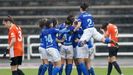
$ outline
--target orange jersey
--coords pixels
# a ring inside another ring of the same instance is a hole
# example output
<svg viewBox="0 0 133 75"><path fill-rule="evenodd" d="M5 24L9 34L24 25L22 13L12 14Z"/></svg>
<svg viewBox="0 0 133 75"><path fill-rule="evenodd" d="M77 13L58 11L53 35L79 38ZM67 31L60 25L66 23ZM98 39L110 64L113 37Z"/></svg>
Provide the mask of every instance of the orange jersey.
<svg viewBox="0 0 133 75"><path fill-rule="evenodd" d="M118 42L118 29L116 25L109 23L109 25L107 27L106 35L110 37L109 38L115 41L116 42ZM107 46L111 47L116 46L112 43Z"/></svg>
<svg viewBox="0 0 133 75"><path fill-rule="evenodd" d="M15 38L16 40L16 41L13 46L12 48L11 46L9 53L10 51L10 57L22 56L23 54L23 41L21 28L16 26L17 25L13 25L9 28L8 39L8 43L10 44L12 38Z"/></svg>

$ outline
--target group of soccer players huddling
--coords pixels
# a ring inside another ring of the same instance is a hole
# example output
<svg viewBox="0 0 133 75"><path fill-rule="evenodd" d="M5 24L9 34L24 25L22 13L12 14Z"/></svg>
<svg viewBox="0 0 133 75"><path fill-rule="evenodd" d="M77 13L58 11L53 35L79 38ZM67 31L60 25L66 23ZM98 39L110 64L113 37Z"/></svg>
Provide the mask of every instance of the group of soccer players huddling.
<svg viewBox="0 0 133 75"><path fill-rule="evenodd" d="M94 20L91 14L87 12L86 11L88 7L88 5L84 3L80 5L80 14L76 19L75 15L69 14L64 23L60 24L58 24L57 18L53 18L49 19L43 18L39 20L38 25L39 25L41 30L40 35L40 42L39 51L41 56L42 62L43 63L39 66L38 75L44 75L47 69L48 69L48 75L58 75L56 74L62 75L64 65L65 63L65 74L67 75L71 75L73 64L74 62L76 67L78 75L95 75L93 67L91 65L91 58L93 58L94 54L94 49L93 47L94 43L94 39L98 41L100 41L104 43L109 44L108 49L109 49L108 64L108 71L107 75L111 74L112 69L113 65L120 75L123 75L119 66L116 60L118 49L118 29L116 25L110 23L106 23L102 25L101 30L103 31L104 35L100 34L96 29L94 26ZM8 43L9 45L5 51L3 57L6 57L6 55L9 51L10 60L11 60L10 64L12 73L12 75L24 75L23 71L19 69L19 65L23 64L22 63L22 57L24 53L23 46L23 39L21 27L18 26L10 15L7 18L3 20L3 22L4 26L8 28Z"/></svg>
<svg viewBox="0 0 133 75"><path fill-rule="evenodd" d="M81 28L78 29L74 31L74 29L77 25L78 24L77 20L76 20L74 15L69 15L64 23L61 24L57 26L58 21L57 20L56 18L48 19L42 18L44 19L39 20L39 24L41 29L40 38L41 43L39 49L40 54L41 52L41 58L43 62L43 64L41 64L39 68L38 75L44 75L44 74L48 68L49 75L57 75L55 74L59 73L59 75L62 75L63 67L66 62L65 71L66 75L71 75L73 64L74 61L78 72L78 75L81 75L83 70L83 74L86 75L88 75L88 73L92 73L92 75L95 75L94 72L93 68L90 66L90 62L89 58L93 52L93 39L92 39L87 42L82 46L81 47L79 43L78 45L78 42L80 38L83 33L83 29ZM53 67L54 64L54 69Z"/></svg>
<svg viewBox="0 0 133 75"><path fill-rule="evenodd" d="M74 15L68 15L64 23L58 25L58 22L56 18L48 19L44 18L39 20L39 23L38 23L41 29L40 38L40 42L39 51L41 54L41 58L43 63L40 66L38 71L38 75L44 75L47 69L48 69L48 71L49 75L57 75L59 72L59 75L62 75L63 67L65 63L65 74L67 75L71 75L73 64L74 62L76 67L78 75L95 75L94 70L90 63L91 59L89 58L94 55L92 55L94 51L93 48L93 43L95 38L98 41L100 41L107 44L110 43L115 43L113 44L117 45L117 43L107 37L106 39L102 34L101 34L98 32L94 26L94 21L92 15L86 12L86 10L88 6L84 3L80 5L80 14L76 19Z"/></svg>

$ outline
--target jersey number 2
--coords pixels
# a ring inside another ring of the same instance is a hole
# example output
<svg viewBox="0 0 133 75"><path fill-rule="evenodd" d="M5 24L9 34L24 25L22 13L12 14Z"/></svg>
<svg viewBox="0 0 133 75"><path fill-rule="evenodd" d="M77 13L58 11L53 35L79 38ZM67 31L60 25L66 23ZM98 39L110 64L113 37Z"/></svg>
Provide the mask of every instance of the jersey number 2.
<svg viewBox="0 0 133 75"><path fill-rule="evenodd" d="M118 30L116 26L115 31L115 37L118 37Z"/></svg>
<svg viewBox="0 0 133 75"><path fill-rule="evenodd" d="M92 26L93 25L93 21L91 19L87 19L88 25L88 26Z"/></svg>

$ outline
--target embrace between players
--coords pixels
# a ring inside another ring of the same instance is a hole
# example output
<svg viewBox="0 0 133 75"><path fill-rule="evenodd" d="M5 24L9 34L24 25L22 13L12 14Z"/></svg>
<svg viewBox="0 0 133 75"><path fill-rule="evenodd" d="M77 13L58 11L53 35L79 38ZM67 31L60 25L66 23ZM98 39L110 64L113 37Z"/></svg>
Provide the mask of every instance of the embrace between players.
<svg viewBox="0 0 133 75"><path fill-rule="evenodd" d="M115 58L117 54L118 44L118 39L116 30L114 31L116 32L112 33L113 30L110 28L112 30L108 30L111 24L111 27L117 29L118 28L114 25L109 23L105 24L101 27L101 29L104 33L105 36L104 36L98 32L94 26L94 20L91 14L87 13L86 10L88 6L84 3L80 5L80 15L76 19L74 15L69 15L66 20L65 22L60 25L57 26L58 22L56 18L51 19L47 19L43 18L44 19L39 20L39 25L41 29L40 36L40 42L39 51L41 54L42 63L39 68L38 73L38 75L44 75L48 67L49 75L57 75L58 72L60 74L58 75L62 75L62 72L65 61L66 63L65 71L66 75L71 75L73 61L74 59L75 64L77 69L78 75L88 75L95 75L93 67L91 67L90 60L91 62L90 56L91 56L93 51L93 47L94 39L98 41L100 41L107 44L111 43L110 48L111 46L111 51L109 51L109 55L110 59L109 64L112 68L112 65L117 65L117 67L116 67L119 73L122 74L120 69L117 63ZM22 44L22 39L21 41L22 35L21 28L16 25L15 24L12 20L8 19L4 19L3 24L6 26L9 21L10 26L7 28L12 29L13 25L14 27L12 31L10 35L9 33L9 47L6 49L10 51L9 52L11 59L12 62L11 63L12 75L24 75L22 71L18 69L18 65L21 65L22 59L23 50L21 49L16 48L15 49L16 45L15 43L19 43ZM112 69L109 69L109 71L108 75L110 75ZM111 40L110 38L110 34L113 35L115 34L115 36L111 36ZM6 50L4 55L5 56L7 51ZM13 56L10 55L14 54L13 55ZM18 41L15 40L17 39ZM20 55L15 55L18 54ZM54 69L53 67L54 65Z"/></svg>

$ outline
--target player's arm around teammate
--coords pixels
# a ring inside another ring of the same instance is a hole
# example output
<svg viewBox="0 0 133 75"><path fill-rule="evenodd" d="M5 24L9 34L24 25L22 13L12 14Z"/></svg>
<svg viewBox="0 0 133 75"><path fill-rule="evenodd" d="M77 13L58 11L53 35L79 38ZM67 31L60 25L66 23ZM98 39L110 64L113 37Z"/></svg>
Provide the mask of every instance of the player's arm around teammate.
<svg viewBox="0 0 133 75"><path fill-rule="evenodd" d="M74 59L78 74L79 75L81 75L83 72L83 75L88 75L88 73L87 69L85 65L85 61L84 60L85 58L88 59L88 48L87 44L86 44L81 47L78 46L79 39L80 39L83 33L83 32L82 28L77 29L74 33L74 38L73 45L75 49L74 52ZM77 21L76 19L73 25L75 28L77 25Z"/></svg>
<svg viewBox="0 0 133 75"><path fill-rule="evenodd" d="M45 39L44 38L45 41L47 54L48 56L48 60L52 62L54 66L53 70L52 71L52 75L58 75L56 74L60 71L61 65L61 56L60 56L57 44L56 39L56 34L62 32L68 32L64 30L60 30L53 28L53 22L50 20L49 20L47 21L45 27L46 25L46 29L45 29L43 34Z"/></svg>
<svg viewBox="0 0 133 75"><path fill-rule="evenodd" d="M65 23L66 27L65 28L70 32L66 32L60 35L62 36L60 36L63 40L64 38L64 42L62 42L62 45L60 51L61 57L62 65L63 66L65 62L66 64L65 71L66 75L71 75L72 70L73 58L73 47L72 43L73 37L73 33L71 32L71 28L74 26L72 26L74 19L74 15L69 15L66 20ZM62 66L62 69L61 70L64 68Z"/></svg>
<svg viewBox="0 0 133 75"><path fill-rule="evenodd" d="M19 68L18 70L19 64L20 66L22 62L23 50L23 42L22 31L20 27L16 25L12 17L11 16L7 16L9 17L3 20L3 25L4 23L5 27L7 27L9 31L8 34L8 42L9 46L6 48L9 50L9 54L11 61L10 66L11 64L11 67L12 75L24 75L24 74Z"/></svg>

